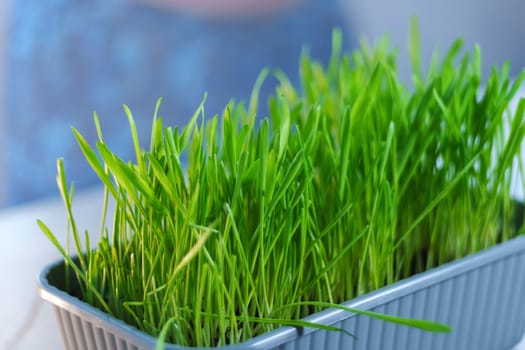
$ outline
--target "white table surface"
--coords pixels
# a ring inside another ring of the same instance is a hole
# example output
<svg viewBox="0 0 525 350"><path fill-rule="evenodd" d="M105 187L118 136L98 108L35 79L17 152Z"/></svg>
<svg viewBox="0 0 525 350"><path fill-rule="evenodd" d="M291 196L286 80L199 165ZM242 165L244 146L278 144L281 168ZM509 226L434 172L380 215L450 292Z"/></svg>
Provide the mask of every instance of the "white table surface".
<svg viewBox="0 0 525 350"><path fill-rule="evenodd" d="M40 299L36 291L36 277L43 266L59 258L59 254L39 229L36 223L37 218L42 219L64 242L66 229L65 210L59 197L46 200L0 211L0 304L0 349L12 350L33 349L61 349L63 346L57 323L51 305ZM93 232L98 232L100 210L102 199L101 191L97 189L77 194L75 201L75 210L79 227L87 229ZM512 349L514 350L525 350L525 340Z"/></svg>

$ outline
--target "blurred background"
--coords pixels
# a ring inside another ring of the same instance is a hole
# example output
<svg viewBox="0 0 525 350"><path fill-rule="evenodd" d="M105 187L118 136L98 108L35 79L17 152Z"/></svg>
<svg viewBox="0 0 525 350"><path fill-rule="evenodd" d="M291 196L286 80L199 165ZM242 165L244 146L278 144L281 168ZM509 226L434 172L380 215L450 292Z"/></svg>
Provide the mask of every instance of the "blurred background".
<svg viewBox="0 0 525 350"><path fill-rule="evenodd" d="M388 33L394 45L400 48L399 64L402 75L410 77L405 48L410 16L417 15L422 33L424 58L428 60L434 47L440 47L442 53L456 37L463 36L469 49L476 42L480 44L484 55L484 72L508 59L512 60L512 74L519 72L525 64L525 44L520 35L525 26L522 16L525 4L518 0L478 1L473 0L429 2L406 0L392 2L385 0L194 0L1 0L0 5L0 186L0 207L12 206L57 194L55 179L57 157L64 157L69 180L74 181L77 188L85 188L97 183L78 150L71 129L73 125L93 143L96 138L92 112L98 111L107 142L125 159L132 159L131 141L122 104L128 104L136 119L144 144L148 144L149 129L156 100L163 96L161 114L167 123L181 125L187 122L207 91L206 115L210 117L220 112L230 99L247 100L257 75L265 67L282 69L294 82L298 82L298 60L302 48L308 47L313 57L326 62L329 56L331 32L334 26L343 29L346 50L356 49L361 35L373 41ZM262 99L274 90L275 80L269 78L263 87ZM260 116L264 116L266 107L261 105Z"/></svg>
<svg viewBox="0 0 525 350"><path fill-rule="evenodd" d="M0 301L0 349L58 349L62 344L50 305L41 301L35 291L35 277L45 264L58 258L58 253L35 225L37 216L49 225L64 243L67 230L62 205L57 197L55 178L57 157L64 157L69 180L75 182L76 188L89 189L97 183L78 149L71 130L74 125L92 144L96 139L92 113L97 110L108 145L125 159L133 159L129 128L122 104L129 104L137 123L143 144L147 145L154 107L158 97L164 97L161 114L166 123L182 125L188 120L207 91L206 117L220 113L230 99L247 100L256 77L264 67L283 70L294 83L298 83L298 62L301 49L309 48L311 55L324 63L329 59L332 28L339 27L343 30L345 50L350 51L357 48L360 36L375 41L388 33L394 46L399 47L399 67L404 80L409 81L410 73L406 51L406 41L411 15L419 17L424 62L429 60L435 46L444 52L457 36L463 37L469 50L477 41L483 50L483 70L486 75L494 64L500 66L506 58L512 61L511 74L516 75L525 65L525 42L521 38L525 23L522 19L525 3L520 0L453 0L431 1L401 0L394 2L385 0L13 0L0 0L0 209ZM80 226L94 232L99 221L100 191L95 189L79 192L76 202ZM276 80L268 78L263 87L261 101L274 90ZM263 103L258 116L264 116L266 109Z"/></svg>

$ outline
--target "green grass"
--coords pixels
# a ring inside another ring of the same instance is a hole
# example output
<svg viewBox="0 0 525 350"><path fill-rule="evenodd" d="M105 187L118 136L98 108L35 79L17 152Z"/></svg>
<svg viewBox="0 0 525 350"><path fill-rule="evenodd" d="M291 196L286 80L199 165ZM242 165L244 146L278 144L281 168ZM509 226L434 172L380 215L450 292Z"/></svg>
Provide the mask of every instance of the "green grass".
<svg viewBox="0 0 525 350"><path fill-rule="evenodd" d="M397 75L395 55L385 39L373 47L364 43L361 49L350 54L341 53L341 33L334 31L332 56L327 68L304 53L300 60L301 87L293 86L282 72L274 73L281 82L268 102L269 118L256 117L259 89L268 71L262 71L248 104L230 102L221 116L205 119L204 101L185 127L164 126L157 103L148 151L141 147L131 112L126 108L137 158L132 162L123 161L107 147L95 116L99 140L93 147L74 129L80 148L105 187L105 203L115 201L113 218L107 217L107 207L103 212L97 250L89 249L88 235L77 228L72 210L73 187L68 187L62 159L58 161L58 185L67 209L74 249L81 257L76 265L48 228L39 220L40 227L60 250L80 280L85 301L165 341L191 346L212 346L236 343L283 325L310 326L300 318L335 303L339 303L427 269L480 250L513 237L516 208L510 190L511 172L521 168L520 147L525 134L524 112L525 100L521 100L515 113L507 108L524 78L522 73L511 83L508 64L482 79L480 48L461 55L461 41L455 42L442 60L435 59L426 73L422 73L417 28L412 30L410 51L414 67L413 86L405 87ZM390 321L403 322L437 331L448 331L447 326L423 321L411 321L370 314Z"/></svg>

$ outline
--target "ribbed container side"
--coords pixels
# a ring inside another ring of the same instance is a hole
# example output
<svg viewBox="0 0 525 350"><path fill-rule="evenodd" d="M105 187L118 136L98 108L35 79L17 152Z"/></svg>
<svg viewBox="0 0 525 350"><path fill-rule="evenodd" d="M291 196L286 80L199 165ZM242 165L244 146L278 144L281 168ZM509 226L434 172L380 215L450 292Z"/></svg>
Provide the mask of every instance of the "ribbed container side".
<svg viewBox="0 0 525 350"><path fill-rule="evenodd" d="M105 343L107 348L112 350L114 349L116 350L117 348L115 339L115 335L111 332L107 330L105 330L104 333L104 337Z"/></svg>
<svg viewBox="0 0 525 350"><path fill-rule="evenodd" d="M433 333L381 321L331 308L310 316L306 320L342 328L351 333L353 337L341 332L283 327L240 344L222 348L232 350L248 349L303 350L330 349L372 350L405 349L411 350L428 349L468 349L491 350L509 349L519 342L525 330L525 235L498 246L412 277L355 299L343 304L351 307L399 316L437 321L450 325L454 330L448 334ZM48 282L48 277L59 264L54 264L43 270L39 278L40 292L43 298L55 304L56 312L67 349L138 350L155 348L155 339L115 319L61 291ZM190 349L176 345L166 345L169 350Z"/></svg>
<svg viewBox="0 0 525 350"><path fill-rule="evenodd" d="M401 349L478 349L482 350L509 349L519 341L525 330L525 310L524 306L525 292L524 284L525 274L525 254L519 254L467 272L384 304L371 308L373 311L415 318L433 320L449 324L454 330L449 334L440 334L427 332L412 328L382 322L358 315L352 316L356 323L357 338L351 348L360 350Z"/></svg>
<svg viewBox="0 0 525 350"><path fill-rule="evenodd" d="M104 333L103 329L99 328L95 328L94 333L95 341L95 345L93 349L97 349L106 350L109 348L106 345L105 339L104 337Z"/></svg>

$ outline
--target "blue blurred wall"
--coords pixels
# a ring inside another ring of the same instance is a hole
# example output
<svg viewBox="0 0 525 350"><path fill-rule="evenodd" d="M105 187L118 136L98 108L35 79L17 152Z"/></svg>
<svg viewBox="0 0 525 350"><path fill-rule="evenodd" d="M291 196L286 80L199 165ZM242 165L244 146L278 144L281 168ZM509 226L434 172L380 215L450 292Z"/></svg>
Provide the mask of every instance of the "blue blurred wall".
<svg viewBox="0 0 525 350"><path fill-rule="evenodd" d="M208 95L206 106L207 117L218 113L231 98L246 99L259 72L266 66L283 69L296 83L298 78L298 59L302 46L309 46L313 56L325 61L329 55L331 30L334 26L345 27L344 19L335 1L311 0L279 12L244 18L224 18L200 17L167 9L114 0L21 0L12 2L11 35L7 51L6 116L3 150L7 150L5 173L7 180L5 205L13 205L37 198L57 194L55 181L57 157L64 157L69 179L74 181L77 188L95 184L96 180L83 160L73 137L70 127L75 125L92 143L96 139L92 116L95 109L99 114L107 141L124 159L132 159L131 143L126 118L122 110L122 103L128 104L133 112L146 146L155 102L160 97L164 98L161 114L168 123L183 124L191 115L207 91ZM274 81L268 80L263 90L264 97L274 88ZM347 34L347 42L354 40Z"/></svg>

